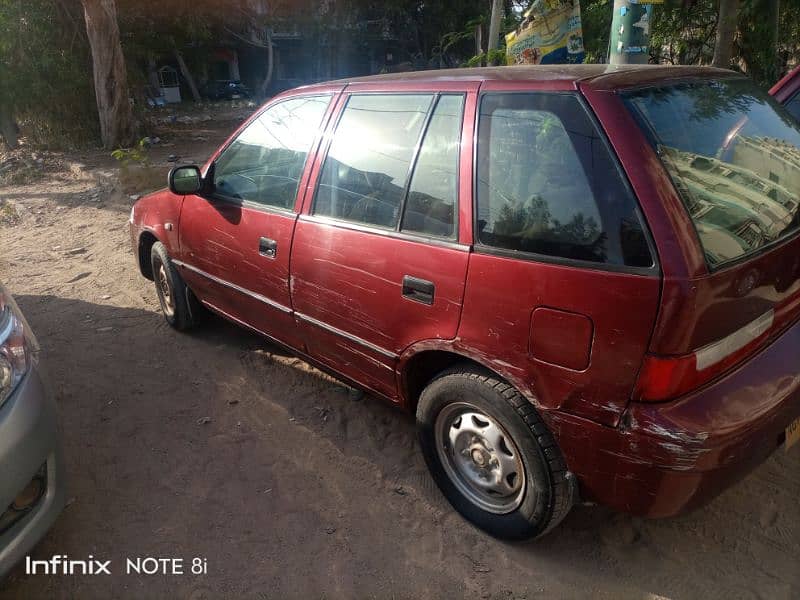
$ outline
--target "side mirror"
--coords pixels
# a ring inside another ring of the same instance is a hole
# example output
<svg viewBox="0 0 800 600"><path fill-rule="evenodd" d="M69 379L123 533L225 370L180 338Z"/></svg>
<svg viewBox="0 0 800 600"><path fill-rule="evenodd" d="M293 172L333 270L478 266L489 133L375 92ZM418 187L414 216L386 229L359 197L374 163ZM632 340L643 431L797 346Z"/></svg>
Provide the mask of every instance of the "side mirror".
<svg viewBox="0 0 800 600"><path fill-rule="evenodd" d="M179 195L197 194L201 191L203 183L200 170L197 166L183 166L175 167L169 172L168 181L170 191Z"/></svg>

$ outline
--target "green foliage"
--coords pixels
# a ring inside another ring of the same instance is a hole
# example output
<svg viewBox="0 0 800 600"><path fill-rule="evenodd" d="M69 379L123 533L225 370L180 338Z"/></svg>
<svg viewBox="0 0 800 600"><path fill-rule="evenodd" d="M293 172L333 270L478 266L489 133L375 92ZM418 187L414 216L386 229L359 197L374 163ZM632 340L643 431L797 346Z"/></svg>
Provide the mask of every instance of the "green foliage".
<svg viewBox="0 0 800 600"><path fill-rule="evenodd" d="M717 16L717 2L709 0L698 0L686 5L682 0L669 0L663 5L659 5L654 9L650 40L651 58L654 62L669 64L709 64L713 56Z"/></svg>
<svg viewBox="0 0 800 600"><path fill-rule="evenodd" d="M60 147L86 143L98 137L98 125L91 73L91 60L81 21L78 0L57 2L53 0L0 0L0 100L0 108L14 117L30 144Z"/></svg>
<svg viewBox="0 0 800 600"><path fill-rule="evenodd" d="M788 65L796 64L800 59L800 3L771 0L741 0L736 38L731 67L745 72L763 87L770 87L786 69ZM667 0L664 5L655 5L651 27L651 62L674 64L710 64L713 56L718 6L718 0ZM781 9L779 21L774 18L774 7ZM777 21L778 26L776 39L774 26Z"/></svg>
<svg viewBox="0 0 800 600"><path fill-rule="evenodd" d="M148 167L150 163L148 151L148 138L142 138L133 148L118 148L111 153L112 157L121 163L123 167L127 167L133 164L137 164L144 167Z"/></svg>
<svg viewBox="0 0 800 600"><path fill-rule="evenodd" d="M581 18L584 44L586 55L585 63L601 63L606 61L608 53L609 38L612 16L613 0L581 0Z"/></svg>
<svg viewBox="0 0 800 600"><path fill-rule="evenodd" d="M468 59L463 65L467 67L485 66L499 66L507 64L506 50L505 46L489 51L487 54L483 52Z"/></svg>

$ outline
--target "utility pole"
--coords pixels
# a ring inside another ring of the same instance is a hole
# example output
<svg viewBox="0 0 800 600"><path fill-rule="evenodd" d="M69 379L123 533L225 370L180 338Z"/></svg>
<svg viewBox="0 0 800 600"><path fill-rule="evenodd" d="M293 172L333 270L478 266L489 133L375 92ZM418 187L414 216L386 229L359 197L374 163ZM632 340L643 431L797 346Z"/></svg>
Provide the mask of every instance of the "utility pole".
<svg viewBox="0 0 800 600"><path fill-rule="evenodd" d="M610 39L609 64L647 64L649 57L649 43L650 19L652 12L652 4L633 0L614 0L613 14Z"/></svg>

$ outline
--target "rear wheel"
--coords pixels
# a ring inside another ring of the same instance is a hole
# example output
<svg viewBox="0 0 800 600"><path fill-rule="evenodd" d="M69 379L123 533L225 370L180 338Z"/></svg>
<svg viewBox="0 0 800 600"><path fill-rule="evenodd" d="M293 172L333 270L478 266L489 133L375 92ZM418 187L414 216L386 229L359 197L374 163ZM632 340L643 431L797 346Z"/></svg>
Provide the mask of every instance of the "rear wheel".
<svg viewBox="0 0 800 600"><path fill-rule="evenodd" d="M177 330L188 330L194 326L199 315L200 309L200 304L185 283L170 259L165 247L161 242L155 242L151 250L151 263L154 282L162 311L167 322Z"/></svg>
<svg viewBox="0 0 800 600"><path fill-rule="evenodd" d="M507 539L525 539L541 535L557 525L567 514L573 503L574 480L569 473L554 439L533 406L511 386L490 374L471 367L460 367L443 372L426 387L420 398L417 411L420 441L425 459L433 477L448 500L461 514L480 528L497 537Z"/></svg>

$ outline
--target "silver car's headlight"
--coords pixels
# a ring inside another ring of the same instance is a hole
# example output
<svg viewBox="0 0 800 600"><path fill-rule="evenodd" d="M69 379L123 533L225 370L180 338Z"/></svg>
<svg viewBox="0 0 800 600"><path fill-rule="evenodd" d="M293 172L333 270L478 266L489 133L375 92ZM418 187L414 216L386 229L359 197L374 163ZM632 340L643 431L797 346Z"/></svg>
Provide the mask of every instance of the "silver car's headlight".
<svg viewBox="0 0 800 600"><path fill-rule="evenodd" d="M12 297L0 283L0 407L14 390L30 367L38 350L38 344L30 328Z"/></svg>

